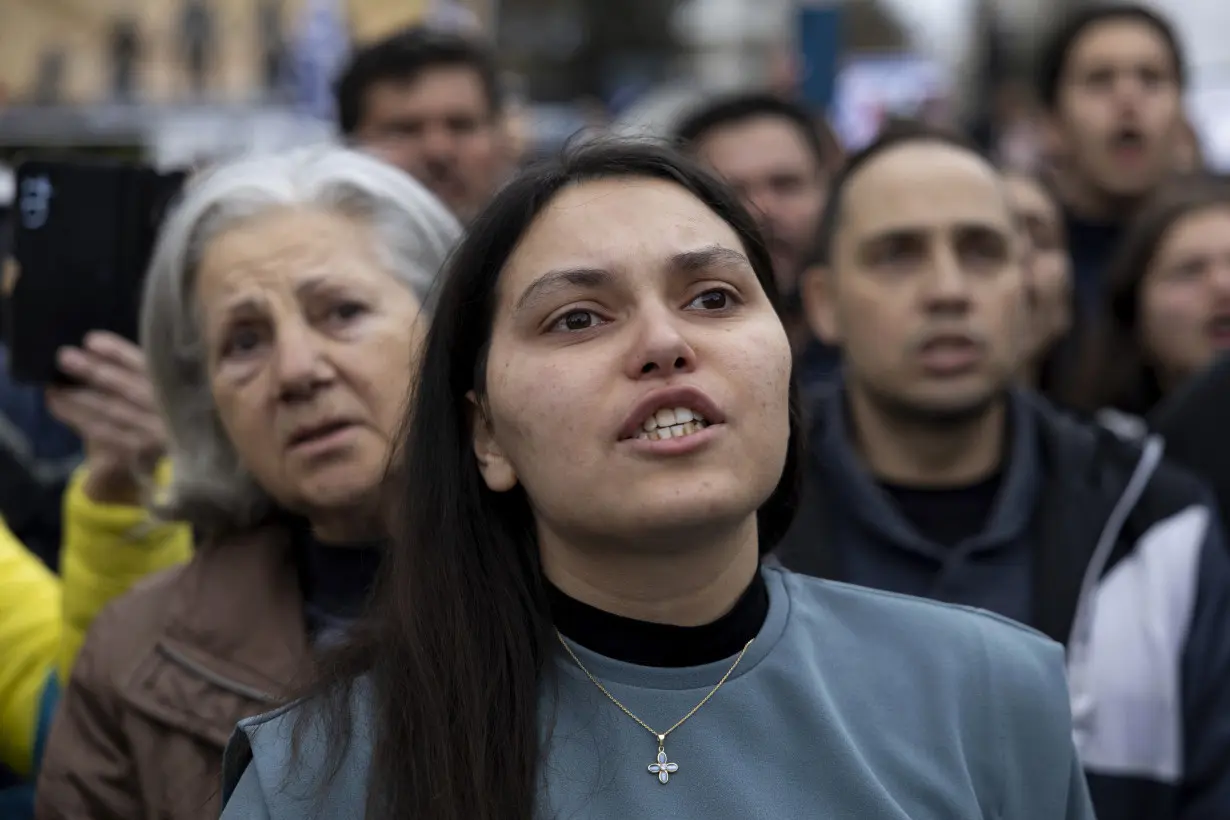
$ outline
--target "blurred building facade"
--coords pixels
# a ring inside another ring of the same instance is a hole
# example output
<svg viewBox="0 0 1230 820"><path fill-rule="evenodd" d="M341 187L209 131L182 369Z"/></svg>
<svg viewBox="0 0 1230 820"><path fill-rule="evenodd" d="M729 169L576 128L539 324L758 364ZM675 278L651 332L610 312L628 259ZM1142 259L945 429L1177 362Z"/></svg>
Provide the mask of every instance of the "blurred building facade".
<svg viewBox="0 0 1230 820"><path fill-rule="evenodd" d="M9 103L88 104L111 102L169 103L189 101L234 102L266 99L275 88L280 59L283 67L311 3L319 5L320 0L0 0L0 31L7 32L0 53L0 84ZM362 42L421 19L440 5L436 0L323 0L336 5L338 15L347 22L350 35ZM480 21L490 21L495 4L490 0L460 0Z"/></svg>
<svg viewBox="0 0 1230 820"><path fill-rule="evenodd" d="M930 60L945 73L962 121L980 130L1024 107L1037 46L1058 17L1087 0L0 0L0 148L60 141L75 143L84 132L97 144L141 142L180 146L160 152L177 159L193 144L218 139L277 145L284 137L248 137L248 133L294 135L301 117L327 119L328 69L336 60L337 41L369 41L418 20L467 17L494 40L512 79L514 96L535 103L535 127L550 144L593 122L610 116L632 123L656 123L704 93L736 87L772 87L791 91L814 72L800 46L800 10L804 5L840 8L839 54L826 56L833 71L871 55L912 55ZM1230 142L1225 103L1230 97L1230 59L1211 34L1230 23L1230 4L1193 0L1155 0L1175 20L1192 48L1198 85ZM316 72L305 90L303 76Z"/></svg>
<svg viewBox="0 0 1230 820"><path fill-rule="evenodd" d="M253 102L273 97L309 5L334 4L355 40L366 41L424 17L442 4L440 0L0 0L0 31L21 33L7 38L0 52L0 84L10 102L76 104L135 101L159 104L190 101ZM654 86L685 79L707 89L789 82L796 67L791 60L799 4L815 0L459 0L494 38L508 67L521 78L527 97L548 103L596 97L616 110ZM842 7L842 44L848 52L878 52L935 47L935 37L918 37L918 21L973 16L975 0L828 0ZM1049 18L1048 7L1063 5L1066 0L988 0L1022 41ZM956 48L942 42L935 56L958 69L973 40L967 36Z"/></svg>
<svg viewBox="0 0 1230 820"><path fill-rule="evenodd" d="M491 18L492 0L0 0L0 31L7 33L0 51L0 161L28 152L64 149L96 151L144 157L160 165L184 165L243 151L272 150L329 137L332 125L327 110L333 73L353 41L369 40L428 17L486 25Z"/></svg>

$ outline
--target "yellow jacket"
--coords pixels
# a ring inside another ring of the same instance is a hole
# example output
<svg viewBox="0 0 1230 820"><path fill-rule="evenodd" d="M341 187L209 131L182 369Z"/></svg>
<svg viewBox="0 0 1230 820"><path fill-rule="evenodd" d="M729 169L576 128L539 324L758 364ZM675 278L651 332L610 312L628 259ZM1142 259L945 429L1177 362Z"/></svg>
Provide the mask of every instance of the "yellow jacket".
<svg viewBox="0 0 1230 820"><path fill-rule="evenodd" d="M93 618L113 599L121 595L144 576L187 561L192 551L191 531L184 524L153 524L141 508L96 504L86 497L82 487L85 469L76 472L66 491L64 505L64 539L60 578L55 577L0 521L0 764L24 776L34 772L58 693L57 680L66 681Z"/></svg>

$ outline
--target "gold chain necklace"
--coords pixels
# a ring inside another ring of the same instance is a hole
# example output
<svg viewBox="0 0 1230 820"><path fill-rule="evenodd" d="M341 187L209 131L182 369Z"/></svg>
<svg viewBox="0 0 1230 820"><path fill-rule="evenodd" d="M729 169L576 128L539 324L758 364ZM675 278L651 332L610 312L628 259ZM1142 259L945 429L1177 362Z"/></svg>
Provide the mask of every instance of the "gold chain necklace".
<svg viewBox="0 0 1230 820"><path fill-rule="evenodd" d="M669 782L670 776L679 770L678 763L668 760L664 747L666 738L699 711L716 693L733 673L752 644L754 639L747 642L731 666L709 693L693 708L665 732L658 732L633 713L609 692L606 688L585 666L568 644L557 628L556 633L560 643L579 668L602 693L627 716L653 735L658 740L658 753L655 762L648 765L649 773L656 775L660 783L665 785Z"/></svg>

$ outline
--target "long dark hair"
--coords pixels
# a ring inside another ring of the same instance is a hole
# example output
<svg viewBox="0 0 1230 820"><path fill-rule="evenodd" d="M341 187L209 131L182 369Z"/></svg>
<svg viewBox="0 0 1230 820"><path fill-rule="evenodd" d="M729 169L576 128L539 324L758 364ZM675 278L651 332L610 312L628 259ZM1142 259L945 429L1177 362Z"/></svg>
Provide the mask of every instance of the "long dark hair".
<svg viewBox="0 0 1230 820"><path fill-rule="evenodd" d="M1114 254L1108 268L1104 293L1094 325L1084 336L1073 377L1065 390L1065 404L1079 411L1091 414L1107 408L1138 416L1146 415L1164 396L1161 379L1142 344L1140 333L1140 297L1144 280L1153 265L1160 246L1173 227L1186 216L1211 208L1230 206L1230 184L1224 178L1199 175L1182 178L1170 184L1149 201L1129 227Z"/></svg>
<svg viewBox="0 0 1230 820"><path fill-rule="evenodd" d="M498 281L506 261L542 209L565 187L601 178L638 177L672 181L698 198L737 232L761 285L776 308L778 301L769 256L753 220L726 186L677 153L648 143L612 142L574 148L558 160L531 168L504 188L477 219L452 258L424 350L419 382L410 404L406 433L390 481L393 537L371 611L347 645L321 659L314 703L303 714L323 717L335 773L346 752L353 686L362 677L370 687L374 747L368 785L367 818L430 820L531 820L535 802L539 756L538 696L555 641L530 505L523 491L494 493L482 481L473 453L466 395L472 389L482 398ZM791 441L781 481L757 514L763 555L786 533L797 500L802 448L798 392L790 387Z"/></svg>

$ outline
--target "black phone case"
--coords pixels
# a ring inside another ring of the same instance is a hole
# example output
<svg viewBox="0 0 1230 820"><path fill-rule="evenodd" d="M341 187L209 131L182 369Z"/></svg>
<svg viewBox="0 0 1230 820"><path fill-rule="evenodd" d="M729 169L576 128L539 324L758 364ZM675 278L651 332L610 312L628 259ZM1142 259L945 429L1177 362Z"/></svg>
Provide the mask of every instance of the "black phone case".
<svg viewBox="0 0 1230 820"><path fill-rule="evenodd" d="M141 288L157 232L169 204L181 188L185 175L181 172L163 174L147 167L116 162L73 160L29 160L16 169L16 194L12 211L14 265L5 285L4 326L12 377L21 382L35 384L63 383L65 379L55 363L57 349L67 345L79 345L90 330L107 330L135 341L138 335Z"/></svg>

